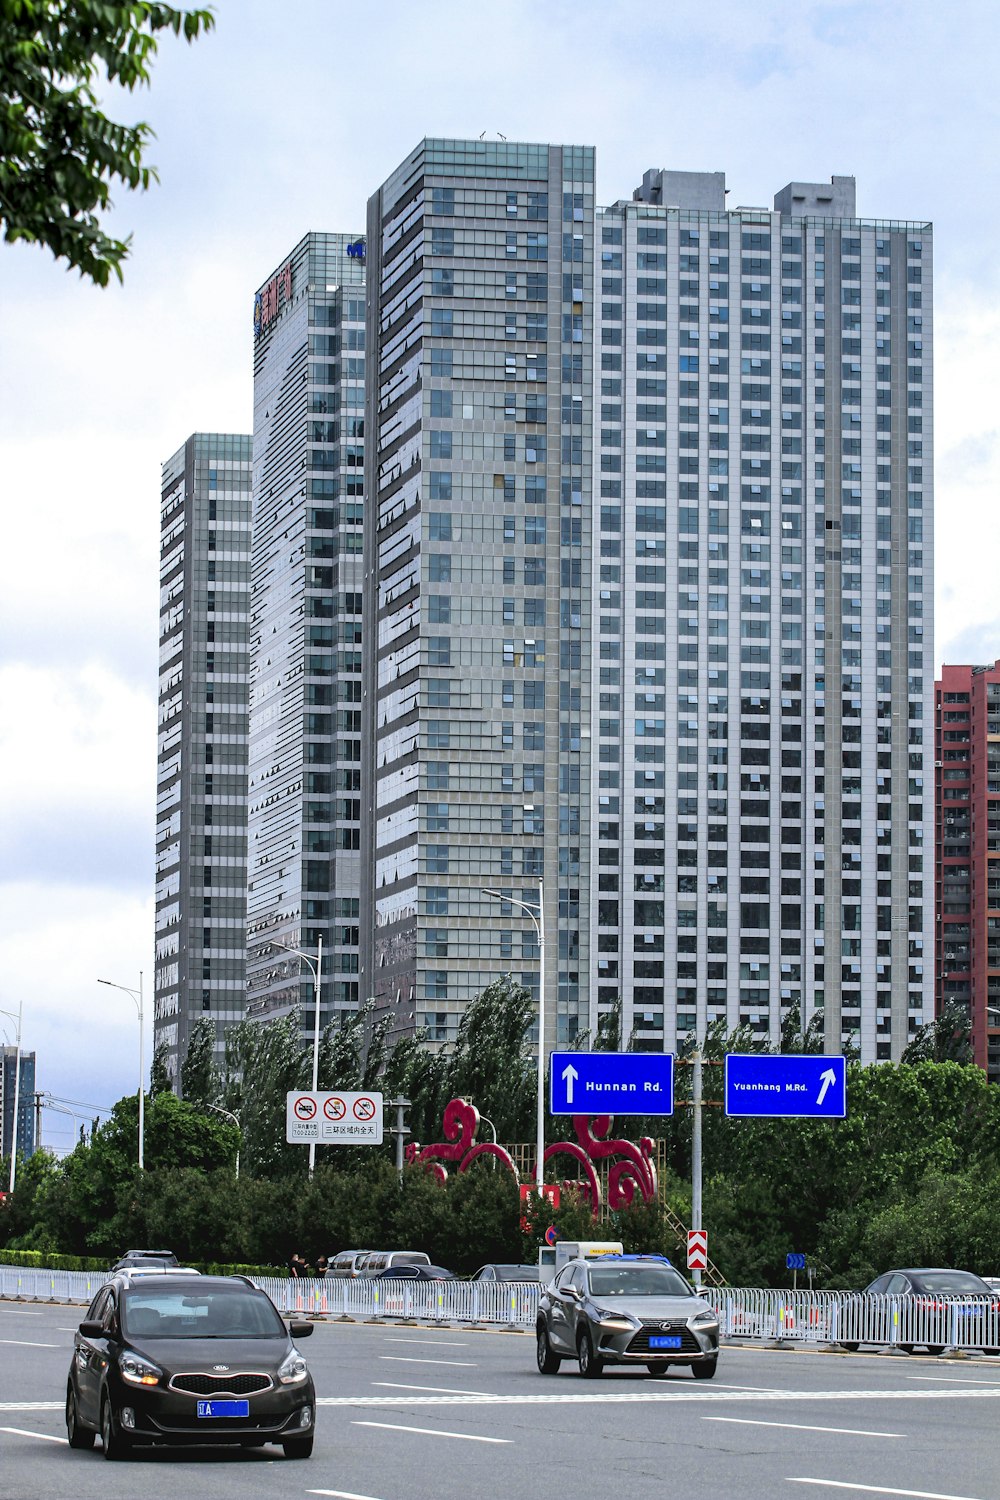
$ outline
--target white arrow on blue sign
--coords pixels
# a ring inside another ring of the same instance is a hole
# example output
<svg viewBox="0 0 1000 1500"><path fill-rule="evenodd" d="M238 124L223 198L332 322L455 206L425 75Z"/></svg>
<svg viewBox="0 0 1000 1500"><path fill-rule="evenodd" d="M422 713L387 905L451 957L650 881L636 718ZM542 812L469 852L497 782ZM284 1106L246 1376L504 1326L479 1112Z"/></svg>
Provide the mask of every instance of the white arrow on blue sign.
<svg viewBox="0 0 1000 1500"><path fill-rule="evenodd" d="M658 1053L555 1052L550 1057L550 1109L553 1114L671 1115L673 1111L673 1054Z"/></svg>
<svg viewBox="0 0 1000 1500"><path fill-rule="evenodd" d="M840 1056L811 1055L727 1054L725 1060L725 1113L730 1116L753 1117L799 1117L844 1118L847 1112L846 1089L846 1060Z"/></svg>

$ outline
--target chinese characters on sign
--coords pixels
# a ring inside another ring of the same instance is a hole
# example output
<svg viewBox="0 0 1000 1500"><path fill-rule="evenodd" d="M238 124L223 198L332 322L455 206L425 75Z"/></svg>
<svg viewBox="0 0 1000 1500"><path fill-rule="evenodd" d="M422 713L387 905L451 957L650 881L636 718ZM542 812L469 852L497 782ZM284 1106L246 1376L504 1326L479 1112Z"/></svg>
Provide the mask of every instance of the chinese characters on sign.
<svg viewBox="0 0 1000 1500"><path fill-rule="evenodd" d="M286 1093L286 1139L288 1143L353 1144L381 1144L383 1139L383 1095L375 1092L316 1091L300 1090Z"/></svg>
<svg viewBox="0 0 1000 1500"><path fill-rule="evenodd" d="M290 260L276 273L256 296L254 310L254 336L259 338L277 316L282 307L292 299L292 265Z"/></svg>

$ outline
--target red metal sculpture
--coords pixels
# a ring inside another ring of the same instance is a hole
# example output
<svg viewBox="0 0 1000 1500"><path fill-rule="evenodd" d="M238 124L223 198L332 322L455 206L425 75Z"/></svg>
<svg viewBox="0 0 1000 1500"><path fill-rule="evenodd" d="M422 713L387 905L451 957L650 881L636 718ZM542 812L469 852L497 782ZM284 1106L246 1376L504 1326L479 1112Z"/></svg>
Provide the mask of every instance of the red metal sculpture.
<svg viewBox="0 0 1000 1500"><path fill-rule="evenodd" d="M636 1143L623 1139L607 1139L614 1116L573 1116L576 1142L558 1142L545 1149L544 1164L569 1158L579 1170L579 1176L565 1179L562 1184L564 1191L581 1193L589 1202L595 1217L601 1208L602 1192L598 1162L608 1162L608 1204L614 1210L634 1203L637 1192L646 1204L657 1200L657 1177L654 1161L654 1141L644 1136ZM444 1141L421 1148L418 1143L411 1143L406 1150L407 1160L425 1165L443 1184L447 1179L446 1163L457 1164L459 1173L467 1171L474 1161L490 1156L518 1178L517 1166L509 1152L497 1144L475 1142L480 1120L479 1110L465 1099L455 1098L446 1107L443 1120Z"/></svg>

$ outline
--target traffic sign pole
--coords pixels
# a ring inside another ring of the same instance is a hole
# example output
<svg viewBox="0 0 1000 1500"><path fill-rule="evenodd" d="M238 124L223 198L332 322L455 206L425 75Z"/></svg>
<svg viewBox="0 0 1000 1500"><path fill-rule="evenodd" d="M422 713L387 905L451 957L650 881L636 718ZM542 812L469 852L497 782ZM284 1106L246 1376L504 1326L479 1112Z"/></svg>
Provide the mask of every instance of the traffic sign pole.
<svg viewBox="0 0 1000 1500"><path fill-rule="evenodd" d="M692 1142L692 1231L702 1231L702 1056L700 1043L697 1043L693 1057ZM702 1271L697 1263L692 1266L694 1285L700 1289Z"/></svg>

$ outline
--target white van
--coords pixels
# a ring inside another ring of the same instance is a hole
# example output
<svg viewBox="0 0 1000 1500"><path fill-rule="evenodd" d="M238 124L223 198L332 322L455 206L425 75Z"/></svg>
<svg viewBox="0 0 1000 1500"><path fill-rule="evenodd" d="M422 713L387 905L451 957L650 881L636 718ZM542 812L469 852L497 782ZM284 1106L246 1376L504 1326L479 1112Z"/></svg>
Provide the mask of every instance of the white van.
<svg viewBox="0 0 1000 1500"><path fill-rule="evenodd" d="M369 1276L402 1265L430 1265L429 1256L423 1252L400 1250L402 1251L370 1252L358 1265L357 1272L358 1276Z"/></svg>

